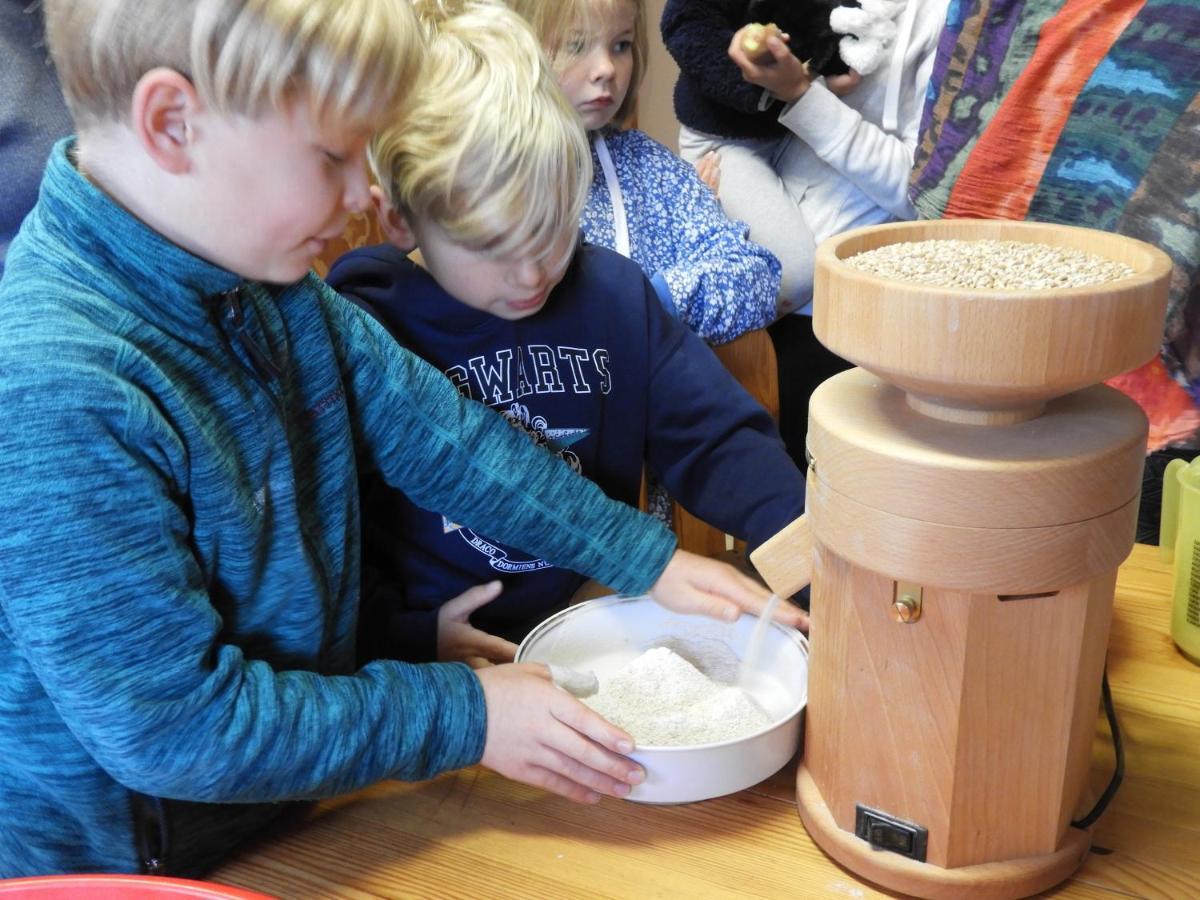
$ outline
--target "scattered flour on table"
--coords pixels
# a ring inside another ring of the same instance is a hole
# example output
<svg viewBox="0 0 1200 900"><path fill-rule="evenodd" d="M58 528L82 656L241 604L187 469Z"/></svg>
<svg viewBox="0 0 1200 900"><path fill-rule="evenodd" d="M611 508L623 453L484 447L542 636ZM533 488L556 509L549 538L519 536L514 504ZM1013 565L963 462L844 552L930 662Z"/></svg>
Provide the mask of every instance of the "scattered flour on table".
<svg viewBox="0 0 1200 900"><path fill-rule="evenodd" d="M739 688L714 682L676 653L664 646L647 651L607 678L601 678L598 692L584 701L601 715L630 733L637 744L645 746L687 746L728 740L745 736L770 724L770 717Z"/></svg>

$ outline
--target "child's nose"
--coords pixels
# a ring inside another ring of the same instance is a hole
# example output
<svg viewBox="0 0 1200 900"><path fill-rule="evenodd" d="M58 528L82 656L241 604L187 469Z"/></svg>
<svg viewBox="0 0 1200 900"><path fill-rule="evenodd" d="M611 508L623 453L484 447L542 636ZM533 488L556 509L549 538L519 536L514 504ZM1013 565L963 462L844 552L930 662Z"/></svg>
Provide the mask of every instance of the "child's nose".
<svg viewBox="0 0 1200 900"><path fill-rule="evenodd" d="M514 280L519 287L532 290L539 288L544 284L546 272L545 267L538 261L525 261L518 265L514 272Z"/></svg>
<svg viewBox="0 0 1200 900"><path fill-rule="evenodd" d="M347 167L346 180L343 197L343 202L346 209L353 214L359 214L366 211L370 204L369 179L364 161L360 161Z"/></svg>
<svg viewBox="0 0 1200 900"><path fill-rule="evenodd" d="M593 64L593 80L598 81L610 80L613 76L615 72L615 67L611 56L608 52L600 51L597 54Z"/></svg>

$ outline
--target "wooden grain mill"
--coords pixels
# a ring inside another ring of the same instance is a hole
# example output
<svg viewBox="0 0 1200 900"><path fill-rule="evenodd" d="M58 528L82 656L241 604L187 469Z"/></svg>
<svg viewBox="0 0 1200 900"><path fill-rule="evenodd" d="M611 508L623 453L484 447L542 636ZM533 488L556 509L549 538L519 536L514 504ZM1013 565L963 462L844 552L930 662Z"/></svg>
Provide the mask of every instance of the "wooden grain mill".
<svg viewBox="0 0 1200 900"><path fill-rule="evenodd" d="M1073 873L1088 852L1090 835L1069 823L1091 804L1088 776L1117 569L1132 547L1148 425L1138 405L1099 381L1143 364L1159 351L1171 262L1149 244L1094 230L1023 222L944 220L868 227L825 241L816 255L814 330L825 346L859 366L825 381L811 398L807 446L810 460L806 514L757 550L751 559L775 592L787 596L812 578L811 652L804 757L798 772L798 804L805 827L828 854L868 880L921 897L1021 897L1045 889ZM884 245L933 239L1010 240L1074 248L1130 265L1135 275L1090 287L1020 292L937 287L882 278L850 267L844 259Z"/></svg>

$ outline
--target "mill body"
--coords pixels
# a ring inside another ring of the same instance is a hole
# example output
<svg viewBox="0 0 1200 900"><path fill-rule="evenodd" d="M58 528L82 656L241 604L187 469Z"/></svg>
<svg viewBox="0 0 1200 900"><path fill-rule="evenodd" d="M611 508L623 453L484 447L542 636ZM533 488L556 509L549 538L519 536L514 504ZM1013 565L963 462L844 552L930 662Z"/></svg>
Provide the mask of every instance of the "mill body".
<svg viewBox="0 0 1200 900"><path fill-rule="evenodd" d="M810 401L807 515L757 550L752 559L776 591L785 590L811 565L812 595L808 719L796 793L801 817L816 842L835 859L871 881L922 897L1021 897L1043 890L1071 874L1087 854L1089 835L1069 824L1090 800L1085 794L1117 568L1132 548L1146 436L1145 416L1131 399L1096 382L1140 364L1158 351L1170 263L1158 250L1117 236L1032 223L945 221L874 227L833 239L819 248L814 327L823 344L860 366L821 384ZM900 284L849 269L844 258L882 244L933 237L1063 242L1130 263L1136 276L1085 291L1002 294Z"/></svg>

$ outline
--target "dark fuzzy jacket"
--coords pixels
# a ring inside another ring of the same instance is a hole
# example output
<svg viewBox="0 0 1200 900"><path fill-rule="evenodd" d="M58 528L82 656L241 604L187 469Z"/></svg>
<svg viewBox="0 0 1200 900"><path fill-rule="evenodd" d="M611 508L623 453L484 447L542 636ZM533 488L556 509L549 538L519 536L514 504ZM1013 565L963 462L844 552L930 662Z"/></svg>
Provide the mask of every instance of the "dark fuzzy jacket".
<svg viewBox="0 0 1200 900"><path fill-rule="evenodd" d="M841 4L838 0L667 0L661 21L663 40L681 70L674 91L675 112L680 123L696 131L728 138L767 137L782 135L787 130L776 121L783 105L776 100L760 110L763 89L744 80L739 69L728 57L728 47L734 31L751 22L773 22L791 37L790 47L799 58L810 60L815 70L828 75L848 71L837 53L838 36L829 28L830 9Z"/></svg>

